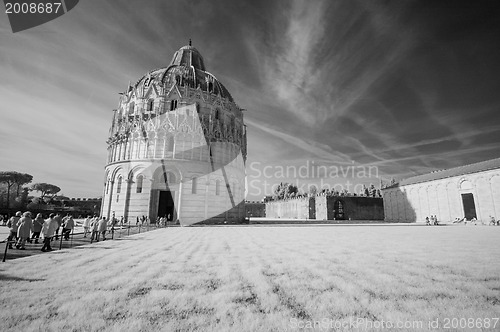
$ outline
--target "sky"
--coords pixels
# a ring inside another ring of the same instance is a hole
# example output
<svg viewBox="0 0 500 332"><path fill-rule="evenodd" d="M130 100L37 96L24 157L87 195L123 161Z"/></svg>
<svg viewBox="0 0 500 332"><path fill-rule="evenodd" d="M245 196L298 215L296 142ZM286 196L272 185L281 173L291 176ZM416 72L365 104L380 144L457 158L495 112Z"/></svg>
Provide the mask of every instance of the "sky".
<svg viewBox="0 0 500 332"><path fill-rule="evenodd" d="M168 66L175 51L188 43L189 38L204 57L206 66L228 89L239 106L245 110L245 122L248 128L248 153L247 166L249 199L258 199L272 191L272 184L283 182L321 186L366 184L405 178L438 170L500 157L500 14L495 1L443 1L374 0L244 1L236 0L154 1L84 0L66 14L41 26L13 34L6 13L0 13L0 170L13 170L32 174L35 182L46 182L58 185L67 197L98 197L102 195L107 149L106 141L114 109L118 107L119 93L150 70ZM351 187L349 191L357 192L360 187Z"/></svg>

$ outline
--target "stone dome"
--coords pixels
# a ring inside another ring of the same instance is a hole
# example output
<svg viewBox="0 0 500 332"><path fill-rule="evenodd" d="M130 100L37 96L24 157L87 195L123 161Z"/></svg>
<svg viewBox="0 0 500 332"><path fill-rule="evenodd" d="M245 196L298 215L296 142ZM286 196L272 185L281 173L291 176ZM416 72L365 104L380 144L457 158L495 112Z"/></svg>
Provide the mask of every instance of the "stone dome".
<svg viewBox="0 0 500 332"><path fill-rule="evenodd" d="M161 86L170 86L176 83L181 86L186 85L192 88L199 88L204 91L208 91L227 99L232 102L234 101L230 93L220 81L212 74L206 71L203 58L197 49L190 45L186 45L176 51L168 67L156 69L149 72L138 80L134 87L137 89L146 89L154 82Z"/></svg>

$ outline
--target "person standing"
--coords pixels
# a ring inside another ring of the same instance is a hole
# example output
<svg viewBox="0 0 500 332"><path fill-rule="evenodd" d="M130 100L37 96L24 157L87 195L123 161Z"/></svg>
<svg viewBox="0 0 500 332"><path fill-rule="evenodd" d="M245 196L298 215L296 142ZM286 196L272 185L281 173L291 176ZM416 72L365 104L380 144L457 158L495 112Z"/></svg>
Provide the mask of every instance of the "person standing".
<svg viewBox="0 0 500 332"><path fill-rule="evenodd" d="M55 240L58 240L58 235L60 227L61 226L63 222L60 213L57 213L53 219L57 222L58 225L55 231Z"/></svg>
<svg viewBox="0 0 500 332"><path fill-rule="evenodd" d="M86 238L88 233L89 233L91 221L91 217L89 214L86 219L85 219L83 223L84 233L84 238Z"/></svg>
<svg viewBox="0 0 500 332"><path fill-rule="evenodd" d="M97 243L99 240L99 230L98 232L99 226L99 222L97 217L95 217L92 222L91 225L92 234L91 237L91 242L95 240Z"/></svg>
<svg viewBox="0 0 500 332"><path fill-rule="evenodd" d="M33 229L33 223L31 217L31 213L26 211L23 215L23 217L19 219L18 224L17 222L18 227L17 231L18 241L16 245L16 248L21 250L25 250L25 244L27 240L30 236L31 232Z"/></svg>
<svg viewBox="0 0 500 332"><path fill-rule="evenodd" d="M18 222L23 214L19 210L15 215L10 218L7 223L7 227L9 227L9 231L10 231L8 238L8 248L13 250L12 243L18 240L17 239Z"/></svg>
<svg viewBox="0 0 500 332"><path fill-rule="evenodd" d="M102 234L103 241L107 240L106 239L105 234L106 236L107 226L107 221L105 217L102 217L98 224L98 232Z"/></svg>
<svg viewBox="0 0 500 332"><path fill-rule="evenodd" d="M63 230L62 234L64 235L64 239L66 240L70 240L69 239L71 232L74 228L74 219L70 215L64 220Z"/></svg>
<svg viewBox="0 0 500 332"><path fill-rule="evenodd" d="M44 220L41 213L38 213L36 217L33 221L33 234L31 239L36 241L33 243L38 244L39 242L40 235L44 222Z"/></svg>
<svg viewBox="0 0 500 332"><path fill-rule="evenodd" d="M48 218L44 223L42 227L42 233L44 237L43 247L42 247L41 251L44 252L48 251L52 251L51 245L50 245L52 237L53 237L56 231L56 230L59 226L58 222L55 219L56 215L53 213L51 213Z"/></svg>

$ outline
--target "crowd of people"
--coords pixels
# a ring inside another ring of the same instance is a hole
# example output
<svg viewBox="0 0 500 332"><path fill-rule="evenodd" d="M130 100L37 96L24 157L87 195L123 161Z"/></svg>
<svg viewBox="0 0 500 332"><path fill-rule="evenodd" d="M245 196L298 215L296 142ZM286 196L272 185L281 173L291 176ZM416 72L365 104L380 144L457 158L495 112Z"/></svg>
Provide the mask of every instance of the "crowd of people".
<svg viewBox="0 0 500 332"><path fill-rule="evenodd" d="M431 215L429 219L429 217L426 217L426 225L439 225L439 221L438 220L437 215Z"/></svg>
<svg viewBox="0 0 500 332"><path fill-rule="evenodd" d="M70 213L63 218L60 213L51 213L46 220L39 212L34 219L30 211L23 213L19 210L15 215L9 218L0 216L0 221L9 228L8 245L9 249L15 248L21 250L26 250L26 243L33 243L38 244L41 237L43 238L43 245L41 249L44 252L52 250L50 243L54 240L59 240L60 235L65 241L69 240L76 224ZM91 233L91 241L99 241L102 234L102 240L106 240L106 235L108 223L105 217L89 216L83 221L84 237ZM59 236L59 229L61 231Z"/></svg>

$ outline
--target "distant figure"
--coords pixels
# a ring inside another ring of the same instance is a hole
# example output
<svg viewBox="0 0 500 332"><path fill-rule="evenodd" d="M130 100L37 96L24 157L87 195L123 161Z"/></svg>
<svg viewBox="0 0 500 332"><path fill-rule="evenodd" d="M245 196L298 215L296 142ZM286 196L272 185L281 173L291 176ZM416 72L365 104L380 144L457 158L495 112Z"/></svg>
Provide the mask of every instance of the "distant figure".
<svg viewBox="0 0 500 332"><path fill-rule="evenodd" d="M33 243L37 244L39 244L38 243L44 222L44 221L43 217L41 213L38 213L36 217L33 221L33 233L31 239L36 241Z"/></svg>
<svg viewBox="0 0 500 332"><path fill-rule="evenodd" d="M10 218L7 223L7 227L9 227L8 246L9 249L13 249L12 244L12 242L17 241L17 237L18 223L22 215L22 214L19 210L15 215Z"/></svg>
<svg viewBox="0 0 500 332"><path fill-rule="evenodd" d="M107 226L107 221L105 217L102 217L98 224L98 232L102 234L103 241L107 240L106 239L105 234L106 236Z"/></svg>
<svg viewBox="0 0 500 332"><path fill-rule="evenodd" d="M42 233L44 237L43 247L41 248L41 252L52 251L51 245L50 245L52 237L54 236L56 230L59 226L58 222L55 219L56 215L53 213L51 213L48 218L44 223L42 227Z"/></svg>
<svg viewBox="0 0 500 332"><path fill-rule="evenodd" d="M434 215L434 225L439 225L437 215Z"/></svg>
<svg viewBox="0 0 500 332"><path fill-rule="evenodd" d="M426 217L426 225L430 225L430 222L429 217Z"/></svg>
<svg viewBox="0 0 500 332"><path fill-rule="evenodd" d="M57 222L58 226L55 231L55 237L53 237L53 239L58 240L58 236L59 230L63 222L60 213L56 213L55 217L53 219Z"/></svg>
<svg viewBox="0 0 500 332"><path fill-rule="evenodd" d="M64 235L64 239L67 240L69 240L71 232L74 228L75 222L74 224L74 220L71 215L65 220L63 227L62 235Z"/></svg>
<svg viewBox="0 0 500 332"><path fill-rule="evenodd" d="M91 224L92 233L91 237L91 241L95 241L94 240L98 242L99 240L99 231L98 233L99 226L99 222L97 218L94 218Z"/></svg>
<svg viewBox="0 0 500 332"><path fill-rule="evenodd" d="M31 232L33 229L33 223L30 212L25 212L18 222L18 229L17 231L18 241L16 245L16 248L21 250L25 250L25 244L27 240L30 236Z"/></svg>
<svg viewBox="0 0 500 332"><path fill-rule="evenodd" d="M85 219L83 223L84 233L84 238L86 238L88 233L89 233L91 222L92 219L90 215L88 215Z"/></svg>

